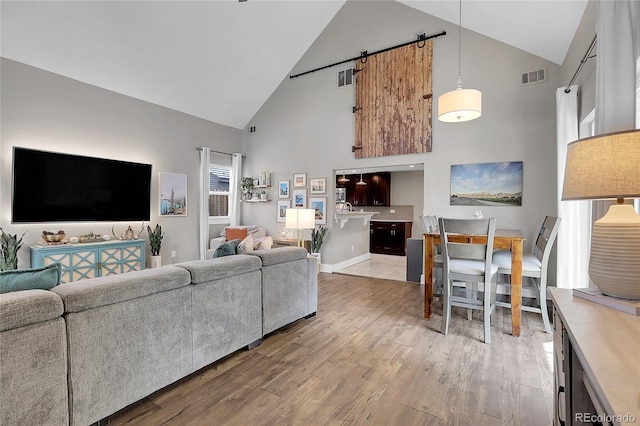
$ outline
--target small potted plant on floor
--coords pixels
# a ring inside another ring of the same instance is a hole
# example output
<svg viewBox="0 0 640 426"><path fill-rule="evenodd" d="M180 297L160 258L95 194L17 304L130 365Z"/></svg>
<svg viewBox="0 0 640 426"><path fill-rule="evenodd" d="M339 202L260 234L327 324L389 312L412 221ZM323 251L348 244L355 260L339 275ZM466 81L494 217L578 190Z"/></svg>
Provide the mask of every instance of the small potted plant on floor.
<svg viewBox="0 0 640 426"><path fill-rule="evenodd" d="M160 225L156 223L155 229L152 229L149 225L147 228L151 250L150 266L153 268L160 267L162 264L160 252L162 244L162 240L164 235Z"/></svg>
<svg viewBox="0 0 640 426"><path fill-rule="evenodd" d="M321 255L320 250L323 243L324 238L328 230L328 227L320 225L317 229L312 229L311 234L311 255L317 258L318 262L318 271L320 270L321 260Z"/></svg>
<svg viewBox="0 0 640 426"><path fill-rule="evenodd" d="M19 239L16 234L12 235L4 232L5 231L0 227L0 271L17 270L18 258L17 254L22 245L22 239L26 233L26 230Z"/></svg>

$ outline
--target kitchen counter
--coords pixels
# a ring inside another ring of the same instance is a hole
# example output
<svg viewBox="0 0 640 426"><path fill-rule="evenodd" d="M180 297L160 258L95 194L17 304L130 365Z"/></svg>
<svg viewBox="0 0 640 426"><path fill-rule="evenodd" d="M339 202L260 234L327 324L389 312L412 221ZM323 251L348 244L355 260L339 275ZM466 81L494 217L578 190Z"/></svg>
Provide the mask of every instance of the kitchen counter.
<svg viewBox="0 0 640 426"><path fill-rule="evenodd" d="M411 219L373 219L372 217L371 222L403 222L401 223L413 222L413 220Z"/></svg>

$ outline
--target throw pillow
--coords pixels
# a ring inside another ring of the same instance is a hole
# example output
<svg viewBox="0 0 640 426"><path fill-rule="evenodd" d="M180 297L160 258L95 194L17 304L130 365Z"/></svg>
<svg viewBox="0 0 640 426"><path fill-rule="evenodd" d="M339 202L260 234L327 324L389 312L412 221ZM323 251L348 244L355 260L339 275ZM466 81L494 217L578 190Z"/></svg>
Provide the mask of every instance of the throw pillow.
<svg viewBox="0 0 640 426"><path fill-rule="evenodd" d="M242 240L247 236L247 228L245 227L239 228L241 227L227 227L226 230L226 241L229 241L237 239Z"/></svg>
<svg viewBox="0 0 640 426"><path fill-rule="evenodd" d="M213 258L221 257L225 256L234 255L236 254L237 247L240 242L240 239L235 239L221 244L220 246L216 248L213 254Z"/></svg>
<svg viewBox="0 0 640 426"><path fill-rule="evenodd" d="M273 243L273 239L271 236L267 236L260 242L256 248L257 249L264 250L268 250L272 248Z"/></svg>
<svg viewBox="0 0 640 426"><path fill-rule="evenodd" d="M254 242L253 238L251 234L249 234L238 244L237 249L237 253L239 254L243 254L254 250Z"/></svg>
<svg viewBox="0 0 640 426"><path fill-rule="evenodd" d="M35 289L39 289L48 290L60 284L62 269L60 263L55 263L44 267L24 269L20 270L12 270L0 272L0 294L16 291Z"/></svg>

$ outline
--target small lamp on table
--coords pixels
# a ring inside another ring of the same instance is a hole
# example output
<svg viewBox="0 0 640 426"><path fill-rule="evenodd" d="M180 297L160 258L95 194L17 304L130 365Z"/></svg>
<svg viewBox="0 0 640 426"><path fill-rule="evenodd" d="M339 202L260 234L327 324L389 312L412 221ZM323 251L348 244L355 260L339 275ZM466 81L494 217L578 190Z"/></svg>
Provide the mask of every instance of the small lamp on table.
<svg viewBox="0 0 640 426"><path fill-rule="evenodd" d="M304 229L313 229L315 226L315 209L287 209L285 219L286 227L297 231L297 243L298 247L304 247L303 242L303 235Z"/></svg>

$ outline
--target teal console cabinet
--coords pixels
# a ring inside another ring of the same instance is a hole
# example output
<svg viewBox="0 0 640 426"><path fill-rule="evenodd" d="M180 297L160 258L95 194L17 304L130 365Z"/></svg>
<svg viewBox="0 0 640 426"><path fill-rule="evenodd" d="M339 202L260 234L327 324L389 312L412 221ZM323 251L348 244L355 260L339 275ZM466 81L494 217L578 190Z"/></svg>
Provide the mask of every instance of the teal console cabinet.
<svg viewBox="0 0 640 426"><path fill-rule="evenodd" d="M62 283L126 272L141 270L145 268L145 240L109 241L93 243L83 243L54 246L30 246L31 267L41 267L57 262L62 263Z"/></svg>

